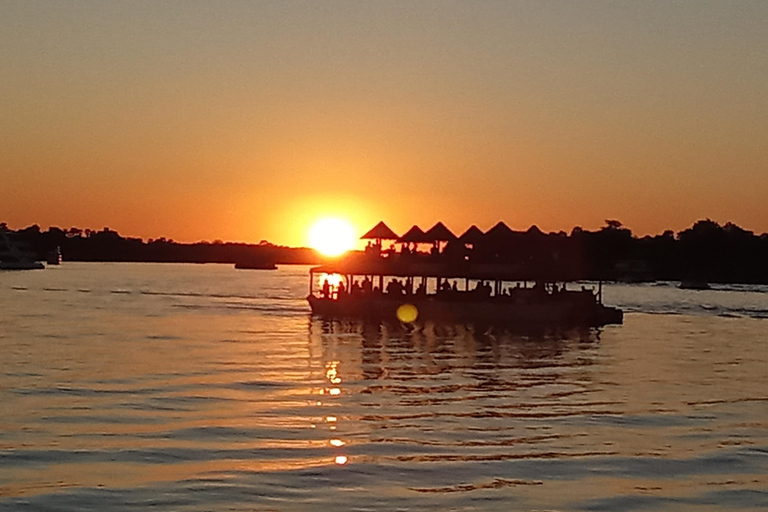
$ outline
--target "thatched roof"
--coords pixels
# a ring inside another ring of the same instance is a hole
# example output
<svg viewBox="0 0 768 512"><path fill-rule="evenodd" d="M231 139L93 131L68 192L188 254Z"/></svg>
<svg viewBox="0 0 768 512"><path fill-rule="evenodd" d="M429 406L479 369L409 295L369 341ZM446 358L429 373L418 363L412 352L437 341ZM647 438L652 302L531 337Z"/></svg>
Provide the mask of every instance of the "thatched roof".
<svg viewBox="0 0 768 512"><path fill-rule="evenodd" d="M437 222L433 227L428 230L425 234L428 239L432 241L452 241L457 239L456 235L449 230L442 222Z"/></svg>
<svg viewBox="0 0 768 512"><path fill-rule="evenodd" d="M534 236L544 235L544 233L534 224L525 232L529 235L536 235Z"/></svg>
<svg viewBox="0 0 768 512"><path fill-rule="evenodd" d="M416 225L413 225L404 235L397 239L398 242L407 243L430 243L434 240L427 237L423 230Z"/></svg>
<svg viewBox="0 0 768 512"><path fill-rule="evenodd" d="M486 237L495 241L502 240L507 240L514 236L514 231L509 228L502 220L494 226L485 233Z"/></svg>
<svg viewBox="0 0 768 512"><path fill-rule="evenodd" d="M482 231L475 225L473 225L465 231L459 238L460 242L474 244L479 242L483 239L484 235Z"/></svg>
<svg viewBox="0 0 768 512"><path fill-rule="evenodd" d="M398 235L393 231L381 220L377 225L361 237L361 239L395 240L398 240Z"/></svg>

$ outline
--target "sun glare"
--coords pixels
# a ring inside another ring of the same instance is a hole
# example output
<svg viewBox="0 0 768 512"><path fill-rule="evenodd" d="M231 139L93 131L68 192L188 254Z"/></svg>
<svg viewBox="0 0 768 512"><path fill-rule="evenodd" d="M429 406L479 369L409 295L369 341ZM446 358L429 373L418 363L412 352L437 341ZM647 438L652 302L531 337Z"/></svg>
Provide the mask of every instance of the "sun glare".
<svg viewBox="0 0 768 512"><path fill-rule="evenodd" d="M344 220L335 218L327 218L321 220L314 224L310 231L309 238L310 246L326 256L337 256L345 252L353 247L355 243L355 237L354 230L350 223Z"/></svg>

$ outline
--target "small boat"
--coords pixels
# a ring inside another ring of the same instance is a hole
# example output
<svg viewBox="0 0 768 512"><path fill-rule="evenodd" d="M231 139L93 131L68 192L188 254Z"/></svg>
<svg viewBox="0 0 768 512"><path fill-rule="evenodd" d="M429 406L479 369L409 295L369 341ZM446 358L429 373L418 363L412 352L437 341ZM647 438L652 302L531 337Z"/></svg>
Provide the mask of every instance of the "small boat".
<svg viewBox="0 0 768 512"><path fill-rule="evenodd" d="M61 251L58 245L54 250L50 251L47 255L47 265L58 265L61 263L62 259Z"/></svg>
<svg viewBox="0 0 768 512"><path fill-rule="evenodd" d="M679 288L689 290L710 290L711 288L709 284L705 281L701 280L689 279L691 280L684 280L680 282Z"/></svg>
<svg viewBox="0 0 768 512"><path fill-rule="evenodd" d="M262 257L252 257L250 258L245 258L240 260L235 263L235 268L238 269L263 270L275 270L278 268L274 259Z"/></svg>
<svg viewBox="0 0 768 512"><path fill-rule="evenodd" d="M45 265L38 261L34 252L25 243L13 240L11 234L4 230L0 230L0 270L24 270L43 269Z"/></svg>

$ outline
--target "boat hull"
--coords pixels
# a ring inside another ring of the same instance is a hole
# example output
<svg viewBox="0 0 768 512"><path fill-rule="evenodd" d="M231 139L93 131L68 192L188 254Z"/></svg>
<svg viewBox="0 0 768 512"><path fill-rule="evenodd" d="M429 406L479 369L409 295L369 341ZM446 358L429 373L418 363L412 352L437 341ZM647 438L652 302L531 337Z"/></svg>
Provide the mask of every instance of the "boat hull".
<svg viewBox="0 0 768 512"><path fill-rule="evenodd" d="M8 261L0 262L0 270L34 270L45 269L44 265L40 262L36 261L20 261L12 262Z"/></svg>
<svg viewBox="0 0 768 512"><path fill-rule="evenodd" d="M339 299L332 299L309 296L308 300L313 314L333 318L364 318L397 321L397 309L404 304L410 304L416 307L418 314L417 321L432 321L444 323L497 323L513 325L579 326L594 327L610 324L622 324L623 314L621 310L597 303L581 304L563 301L527 302L514 302L494 300L482 301L450 301L440 300L433 297L405 297L395 299L387 297L361 297L345 296Z"/></svg>

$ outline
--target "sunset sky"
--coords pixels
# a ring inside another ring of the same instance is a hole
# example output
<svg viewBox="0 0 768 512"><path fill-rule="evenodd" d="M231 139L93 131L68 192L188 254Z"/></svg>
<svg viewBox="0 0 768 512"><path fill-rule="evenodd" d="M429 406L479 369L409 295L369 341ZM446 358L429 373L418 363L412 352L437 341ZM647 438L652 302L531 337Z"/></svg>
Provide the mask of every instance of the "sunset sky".
<svg viewBox="0 0 768 512"><path fill-rule="evenodd" d="M99 229L108 226L126 236L167 237L180 241L225 240L306 245L310 224L327 215L349 218L361 234L381 219L401 233L415 223L426 229L440 219L458 234L474 223L485 230L501 219L517 230L536 224L545 231L599 228L606 219L618 219L639 235L681 230L706 217L762 233L768 231L768 11L767 1L489 1L481 2L181 1L145 2L0 0L0 219L15 229L32 224Z"/></svg>

